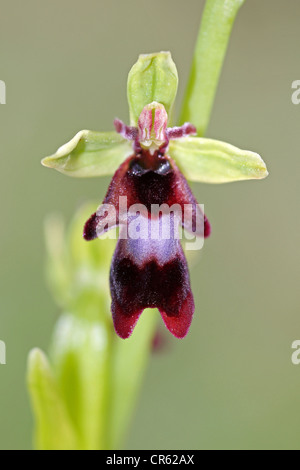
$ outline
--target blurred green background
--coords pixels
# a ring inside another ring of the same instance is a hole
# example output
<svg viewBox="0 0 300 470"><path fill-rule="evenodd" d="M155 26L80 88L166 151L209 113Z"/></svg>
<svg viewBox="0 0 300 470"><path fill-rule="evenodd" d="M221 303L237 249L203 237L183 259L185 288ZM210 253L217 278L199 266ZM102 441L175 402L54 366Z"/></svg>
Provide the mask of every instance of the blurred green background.
<svg viewBox="0 0 300 470"><path fill-rule="evenodd" d="M246 0L236 22L220 84L208 135L260 153L268 165L270 175L267 180L215 186L195 184L194 191L200 203L204 203L214 230L191 274L197 307L190 333L184 341L175 340L168 333L166 349L152 357L128 438L128 449L203 449L300 448L299 428L300 422L300 368L291 364L291 343L300 337L299 280L300 253L299 246L299 137L300 107L291 103L291 82L299 79L300 3L296 0ZM7 85L7 105L0 105L1 253L0 340L5 340L7 348L7 365L0 365L0 449L31 448L32 420L25 384L25 368L28 351L35 345L47 350L54 323L59 313L47 289L44 277L45 254L43 236L43 222L47 213L62 212L68 222L80 203L90 199L101 202L109 182L108 178L87 180L71 179L41 167L40 158L53 152L81 129L110 130L115 116L127 121L126 83L127 73L139 54L170 49L178 68L180 83L177 112L188 76L194 45L204 1L196 0L108 1L0 1L1 16L0 43L0 77Z"/></svg>

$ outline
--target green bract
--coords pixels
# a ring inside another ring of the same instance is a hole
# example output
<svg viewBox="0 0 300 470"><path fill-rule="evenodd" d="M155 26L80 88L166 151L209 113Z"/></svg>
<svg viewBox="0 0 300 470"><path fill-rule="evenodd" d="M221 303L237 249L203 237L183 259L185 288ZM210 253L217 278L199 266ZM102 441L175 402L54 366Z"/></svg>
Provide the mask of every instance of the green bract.
<svg viewBox="0 0 300 470"><path fill-rule="evenodd" d="M36 420L35 443L36 448L42 450L70 450L77 447L77 438L58 386L47 358L43 352L37 348L32 350L29 356L28 361L27 382L30 393L32 405Z"/></svg>

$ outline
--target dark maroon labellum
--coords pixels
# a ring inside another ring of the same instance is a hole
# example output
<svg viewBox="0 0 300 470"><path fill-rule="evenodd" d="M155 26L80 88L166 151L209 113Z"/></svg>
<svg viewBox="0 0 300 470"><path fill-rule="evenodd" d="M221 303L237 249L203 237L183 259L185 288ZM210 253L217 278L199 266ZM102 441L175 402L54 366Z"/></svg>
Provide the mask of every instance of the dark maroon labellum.
<svg viewBox="0 0 300 470"><path fill-rule="evenodd" d="M172 159L165 154L168 142L168 135L174 139L195 132L194 127L188 124L181 128L167 129L165 124L158 127L154 120L150 129L127 128L120 120L116 124L117 130L129 139L134 140L135 153L124 162L115 173L102 206L94 213L84 226L84 238L91 241L116 225L120 225L120 235L112 262L110 277L112 303L111 307L115 330L121 338L129 338L142 311L146 308L158 308L166 326L172 334L178 338L183 338L188 332L194 311L194 302L191 288L187 263L177 233L177 225L181 224L187 231L192 232L201 237L207 237L210 233L210 226L191 191L186 180ZM146 209L139 212L141 223L139 237L128 236L128 221L134 221L135 217L130 208L138 204ZM160 235L165 228L167 218L163 211L153 212L153 205L160 206L165 205L172 209L170 231L170 237L164 238ZM182 218L186 205L189 205L191 217L187 220ZM160 111L157 115L161 119L164 114ZM153 238L153 226L157 236ZM113 207L113 212L108 211L109 206ZM149 124L149 114L146 120Z"/></svg>

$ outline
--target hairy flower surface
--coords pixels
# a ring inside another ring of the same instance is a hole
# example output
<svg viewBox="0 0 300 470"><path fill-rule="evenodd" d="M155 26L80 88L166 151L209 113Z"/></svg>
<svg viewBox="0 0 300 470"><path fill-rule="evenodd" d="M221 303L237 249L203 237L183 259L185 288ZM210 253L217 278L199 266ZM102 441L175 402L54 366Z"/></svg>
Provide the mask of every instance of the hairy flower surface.
<svg viewBox="0 0 300 470"><path fill-rule="evenodd" d="M209 236L210 226L191 191L186 180L174 162L167 154L169 139L184 137L189 134L195 134L196 130L190 123L178 128L167 128L168 117L164 105L154 102L145 106L140 116L137 128L125 126L119 119L115 121L116 130L133 142L134 153L119 167L113 178L102 206L93 214L84 227L84 238L89 241L99 236L115 223L123 225L112 263L110 278L110 284L112 300L112 313L116 332L123 338L129 337L140 315L145 308L158 308L169 331L178 338L184 337L189 329L194 311L194 302L191 290L187 263L178 237L177 224L182 223L184 229L196 232L198 236ZM139 238L133 238L128 231L127 223L134 220L136 209L141 207L139 225ZM186 206L191 208L190 224L186 227L185 220L181 218ZM110 204L116 209L116 221L110 222L107 209ZM167 237L162 237L165 225L170 229ZM120 209L120 201L126 196L126 206ZM158 211L152 211L154 205Z"/></svg>

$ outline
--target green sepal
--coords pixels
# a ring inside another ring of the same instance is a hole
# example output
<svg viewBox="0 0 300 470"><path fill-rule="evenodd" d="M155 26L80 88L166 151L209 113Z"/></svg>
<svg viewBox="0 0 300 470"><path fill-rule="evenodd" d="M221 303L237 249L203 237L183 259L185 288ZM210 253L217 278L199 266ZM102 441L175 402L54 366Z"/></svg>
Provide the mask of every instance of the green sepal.
<svg viewBox="0 0 300 470"><path fill-rule="evenodd" d="M42 164L46 167L53 168L64 174L75 177L94 177L114 174L119 165L129 156L133 153L132 148L132 144L125 140L122 136L115 132L102 132L83 130L75 135L70 141L59 148L56 153L43 159Z"/></svg>
<svg viewBox="0 0 300 470"><path fill-rule="evenodd" d="M269 175L265 164L261 157L256 153L240 149L227 143L210 139L195 137L187 137L180 139L171 141L169 148L169 155L175 160L182 172L188 180L193 181L207 183L222 183L238 181L250 179L262 179Z"/></svg>
<svg viewBox="0 0 300 470"><path fill-rule="evenodd" d="M132 126L137 126L139 116L145 106L155 101L161 104L165 107L167 113L170 117L177 92L178 84L178 74L175 64L172 59L170 52L159 52L161 53L146 54L140 55L138 60L131 69L128 76L127 89L127 94L129 106L130 120Z"/></svg>

